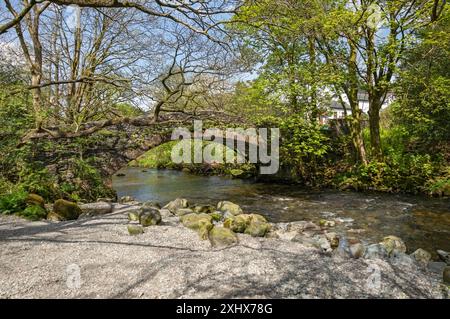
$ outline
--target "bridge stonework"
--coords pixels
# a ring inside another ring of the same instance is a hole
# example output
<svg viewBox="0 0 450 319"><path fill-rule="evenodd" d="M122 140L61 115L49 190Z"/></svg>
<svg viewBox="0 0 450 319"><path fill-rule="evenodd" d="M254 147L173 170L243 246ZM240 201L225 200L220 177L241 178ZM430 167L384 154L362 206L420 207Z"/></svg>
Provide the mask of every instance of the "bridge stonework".
<svg viewBox="0 0 450 319"><path fill-rule="evenodd" d="M237 118L225 119L203 114L200 116L174 115L163 117L158 123L149 118L143 118L139 120L122 121L116 124L103 127L90 134L77 136L58 136L44 135L30 139L24 144L30 151L28 161L46 168L50 175L55 178L55 182L59 185L66 184L79 184L83 182L77 171L77 163L81 160L97 170L107 187L111 186L111 176L121 168L147 151L155 147L171 140L173 130L178 127L188 128L192 132L194 120L203 120L203 128L223 128L233 126L242 126L242 122Z"/></svg>

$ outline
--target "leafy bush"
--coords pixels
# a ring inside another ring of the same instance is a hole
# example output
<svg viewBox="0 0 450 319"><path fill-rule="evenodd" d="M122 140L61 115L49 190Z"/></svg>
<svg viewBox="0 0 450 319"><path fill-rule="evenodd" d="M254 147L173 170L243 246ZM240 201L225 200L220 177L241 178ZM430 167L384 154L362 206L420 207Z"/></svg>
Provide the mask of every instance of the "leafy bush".
<svg viewBox="0 0 450 319"><path fill-rule="evenodd" d="M22 211L26 206L26 204L27 192L23 191L24 190L21 190L10 193L1 195L0 198L0 213L6 214L10 214Z"/></svg>
<svg viewBox="0 0 450 319"><path fill-rule="evenodd" d="M34 221L46 218L47 214L46 210L42 207L37 205L32 205L27 207L22 211L18 212L17 215L33 221Z"/></svg>

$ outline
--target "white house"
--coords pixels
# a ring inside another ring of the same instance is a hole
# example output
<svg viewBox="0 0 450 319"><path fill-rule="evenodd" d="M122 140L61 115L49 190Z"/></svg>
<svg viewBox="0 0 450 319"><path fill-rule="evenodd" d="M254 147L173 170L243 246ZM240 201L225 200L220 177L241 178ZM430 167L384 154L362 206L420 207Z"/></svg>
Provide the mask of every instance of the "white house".
<svg viewBox="0 0 450 319"><path fill-rule="evenodd" d="M350 116L352 112L346 96L342 94L341 98L345 105L345 109L341 102L336 99L332 99L329 107L329 111L325 114L320 117L320 123L325 124L331 119L341 119L345 117L345 113ZM358 104L363 113L367 114L369 110L369 104L368 93L362 90L358 92ZM394 95L389 92L381 108L384 109L390 105L394 99Z"/></svg>

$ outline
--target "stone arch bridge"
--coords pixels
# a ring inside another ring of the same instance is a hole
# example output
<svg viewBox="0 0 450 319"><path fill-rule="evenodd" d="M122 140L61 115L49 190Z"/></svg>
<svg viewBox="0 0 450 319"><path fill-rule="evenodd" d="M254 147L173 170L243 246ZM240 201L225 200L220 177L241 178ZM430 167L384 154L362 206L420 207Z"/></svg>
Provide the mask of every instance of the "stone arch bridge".
<svg viewBox="0 0 450 319"><path fill-rule="evenodd" d="M213 128L222 129L233 127L247 128L253 126L239 117L226 114L222 112L204 111L195 115L182 113L171 113L161 114L157 121L150 115L133 118L125 118L93 122L85 125L76 132L64 132L57 128L50 128L32 131L24 137L20 146L28 146L31 150L31 156L30 161L43 164L51 174L58 178L59 182L64 181L70 183L74 175L71 169L71 163L77 159L89 160L92 165L99 170L104 180L108 181L113 174L133 160L155 147L171 140L173 130L178 127L184 127L192 131L194 127L194 121L201 120L203 129L209 129ZM237 140L245 140L246 149L258 141L247 137L236 135ZM224 144L231 141L224 139Z"/></svg>

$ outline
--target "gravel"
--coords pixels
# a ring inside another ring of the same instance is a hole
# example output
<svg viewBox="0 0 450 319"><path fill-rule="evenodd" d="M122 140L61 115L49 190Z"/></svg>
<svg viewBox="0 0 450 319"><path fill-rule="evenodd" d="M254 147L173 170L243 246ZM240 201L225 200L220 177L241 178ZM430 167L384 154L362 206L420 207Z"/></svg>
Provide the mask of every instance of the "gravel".
<svg viewBox="0 0 450 319"><path fill-rule="evenodd" d="M276 239L256 238L239 234L239 244L228 248L212 249L208 240L202 241L195 232L180 225L177 217L164 217L162 225L146 227L143 235L129 236L127 229L127 211L136 207L116 204L113 213L82 220L59 222L29 222L14 216L0 216L0 298L447 298L448 290L442 286L440 276L411 265L392 265L385 260L345 259L322 254L299 243Z"/></svg>

